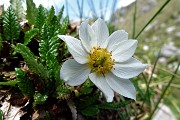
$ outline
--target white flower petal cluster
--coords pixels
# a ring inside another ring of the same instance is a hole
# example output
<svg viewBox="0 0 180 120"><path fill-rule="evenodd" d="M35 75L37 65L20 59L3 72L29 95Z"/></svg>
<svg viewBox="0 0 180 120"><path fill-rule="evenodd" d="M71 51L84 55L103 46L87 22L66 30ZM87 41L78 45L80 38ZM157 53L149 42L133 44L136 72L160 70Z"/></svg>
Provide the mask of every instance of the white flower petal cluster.
<svg viewBox="0 0 180 120"><path fill-rule="evenodd" d="M128 33L123 30L116 31L109 36L109 32L107 26L103 20L99 18L90 26L87 20L81 23L79 34L80 40L70 36L62 35L58 35L67 45L68 49L72 55L74 59L70 59L64 62L60 71L60 76L68 85L72 86L76 86L80 85L85 82L88 77L103 93L105 95L107 102L112 102L114 95L114 91L128 98L136 100L136 92L135 88L129 79L134 77L138 75L146 69L146 65L142 63L133 57L132 57L134 53L137 46L138 40L128 40Z"/></svg>

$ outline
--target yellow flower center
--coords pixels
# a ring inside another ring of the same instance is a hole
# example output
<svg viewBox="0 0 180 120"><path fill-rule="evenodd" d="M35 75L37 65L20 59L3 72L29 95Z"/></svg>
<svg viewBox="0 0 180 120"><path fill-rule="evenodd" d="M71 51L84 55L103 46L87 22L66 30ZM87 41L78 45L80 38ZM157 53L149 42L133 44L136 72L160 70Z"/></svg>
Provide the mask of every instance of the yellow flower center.
<svg viewBox="0 0 180 120"><path fill-rule="evenodd" d="M90 50L90 52L88 58L88 64L90 67L93 73L94 72L95 72L99 74L104 74L110 71L113 67L114 63L114 59L111 58L112 54L112 53L107 51L106 48L94 47Z"/></svg>

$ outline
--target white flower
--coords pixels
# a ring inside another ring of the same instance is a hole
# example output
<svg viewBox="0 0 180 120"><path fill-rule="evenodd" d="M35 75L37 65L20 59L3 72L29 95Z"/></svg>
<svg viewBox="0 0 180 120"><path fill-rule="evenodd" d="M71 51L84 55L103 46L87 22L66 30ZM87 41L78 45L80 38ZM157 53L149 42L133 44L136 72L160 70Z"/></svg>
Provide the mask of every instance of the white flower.
<svg viewBox="0 0 180 120"><path fill-rule="evenodd" d="M60 76L68 85L72 86L76 86L80 85L85 82L88 77L104 94L106 98L107 102L112 102L114 95L114 91L124 96L136 100L136 92L135 88L129 79L138 75L145 69L146 65L141 63L141 62L132 57L134 53L137 46L137 40L128 40L128 33L123 30L116 31L109 36L109 32L107 27L105 23L102 19L98 19L91 27L88 23L88 21L82 22L79 33L80 40L77 39L70 36L60 35L59 36L67 45L68 49L72 55L74 59L71 59L64 62L60 71Z"/></svg>

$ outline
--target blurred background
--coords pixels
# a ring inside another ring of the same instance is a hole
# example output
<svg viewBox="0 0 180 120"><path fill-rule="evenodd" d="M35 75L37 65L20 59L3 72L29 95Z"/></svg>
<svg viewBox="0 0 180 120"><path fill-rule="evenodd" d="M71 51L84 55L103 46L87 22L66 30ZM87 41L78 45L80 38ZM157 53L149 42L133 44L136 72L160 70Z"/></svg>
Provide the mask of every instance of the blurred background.
<svg viewBox="0 0 180 120"><path fill-rule="evenodd" d="M126 30L129 34L129 38L137 38L139 42L137 50L135 54L137 58L141 60L144 63L148 63L149 68L145 71L148 79L151 75L151 72L156 60L157 60L157 65L155 70L153 73L153 77L150 86L152 93L155 97L152 98L153 103L157 101L156 97L158 98L161 93L163 88L166 86L170 79L173 74L173 72L177 66L180 59L180 4L180 0L171 0L165 8L161 12L145 29L140 36L136 36L139 32L152 17L163 4L166 0L137 0L136 5L136 13L135 17L136 21L135 28L133 28L133 19L135 11L135 0L33 0L37 7L41 4L45 7L50 9L53 5L57 14L64 5L64 11L63 16L69 16L70 22L70 28L78 30L79 26L82 21L86 19L90 19L94 20L100 17L106 21L109 27L110 33L118 29L122 29ZM161 107L165 112L162 114L168 114L170 117L172 112L172 120L176 119L180 119L180 69L175 78L164 98L161 105L166 107ZM10 5L9 0L1 0L0 5L4 5L5 9ZM140 86L145 92L145 83L139 79ZM25 0L22 0L24 9L26 10L26 5ZM133 30L136 32L133 35ZM170 112L166 112L169 110Z"/></svg>

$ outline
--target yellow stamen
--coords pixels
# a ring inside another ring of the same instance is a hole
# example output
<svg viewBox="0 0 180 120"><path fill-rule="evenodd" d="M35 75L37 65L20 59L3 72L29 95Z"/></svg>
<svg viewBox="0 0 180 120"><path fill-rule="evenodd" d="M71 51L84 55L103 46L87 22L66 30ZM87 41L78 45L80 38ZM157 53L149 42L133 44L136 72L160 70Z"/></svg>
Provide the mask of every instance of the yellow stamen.
<svg viewBox="0 0 180 120"><path fill-rule="evenodd" d="M95 72L99 74L104 74L110 71L113 67L114 63L114 59L111 58L112 54L112 53L107 51L106 48L94 47L90 50L90 53L88 57L88 63L93 73L94 72Z"/></svg>

